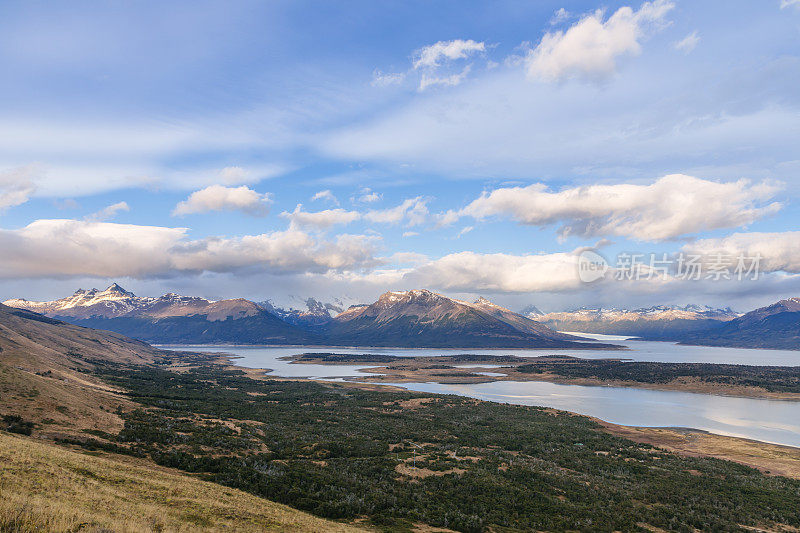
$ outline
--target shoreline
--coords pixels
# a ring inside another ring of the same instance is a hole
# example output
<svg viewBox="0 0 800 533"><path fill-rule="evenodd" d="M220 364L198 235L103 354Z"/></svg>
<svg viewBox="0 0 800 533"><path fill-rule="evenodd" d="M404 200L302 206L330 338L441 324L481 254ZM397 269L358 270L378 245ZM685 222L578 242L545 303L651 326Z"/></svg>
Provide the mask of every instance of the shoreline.
<svg viewBox="0 0 800 533"><path fill-rule="evenodd" d="M619 379L603 379L591 377L567 377L551 372L519 372L519 366L542 362L567 365L571 364L629 362L623 358L613 358L598 360L581 359L564 356L546 356L538 358L525 358L514 356L459 356L411 357L395 358L379 355L370 360L369 355L357 356L330 354L300 354L281 358L294 364L341 365L365 365L360 371L364 380L378 383L382 381L401 383L435 382L441 384L467 384L490 383L502 381L521 382L545 382L568 385L632 388L651 390L683 392L742 398L790 401L800 401L800 392L785 392L771 391L762 387L714 382L691 376L682 376L667 382L653 382ZM336 360L329 360L332 355L337 356Z"/></svg>
<svg viewBox="0 0 800 533"><path fill-rule="evenodd" d="M757 469L766 474L800 479L800 447L774 443L743 437L724 435L696 428L631 426L610 422L599 418L570 411L545 407L568 415L589 418L601 426L602 430L614 435L644 444L648 444L689 457L710 457L728 460ZM250 378L262 380L295 381L314 381L318 383L332 384L325 380L271 375L272 369L240 366L233 361L241 357L233 354L213 353L209 362L242 371ZM382 382L376 374L382 367L376 366L363 369L364 378L374 378L367 381L342 380L335 383L340 386L369 390L408 392L407 388ZM461 383L484 383L504 380L489 376L480 376L472 381L461 381ZM420 380L408 379L394 383L412 383ZM660 388L656 390L676 390L692 392L686 389ZM477 366L460 370L470 371L482 368ZM487 371L498 371L502 369L482 367ZM737 397L758 398L762 396L744 396ZM489 399L475 401L492 403ZM324 363L335 367L336 363L328 362ZM607 384L598 384L593 386L610 386ZM527 381L543 381L533 379Z"/></svg>

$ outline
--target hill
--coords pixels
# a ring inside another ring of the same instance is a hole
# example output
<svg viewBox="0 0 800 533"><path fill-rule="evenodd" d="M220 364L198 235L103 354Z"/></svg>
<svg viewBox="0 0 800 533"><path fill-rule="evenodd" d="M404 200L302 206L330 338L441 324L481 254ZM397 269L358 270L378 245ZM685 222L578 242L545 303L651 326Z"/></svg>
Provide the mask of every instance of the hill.
<svg viewBox="0 0 800 533"><path fill-rule="evenodd" d="M149 364L164 356L164 352L139 341L127 338L117 333L92 330L64 323L29 311L11 308L0 304L0 413L7 415L19 415L26 419L47 422L43 427L45 432L74 432L84 429L121 428L123 422L114 412L118 406L126 406L129 401L90 373L99 363Z"/></svg>
<svg viewBox="0 0 800 533"><path fill-rule="evenodd" d="M508 309L494 303L485 298L481 297L469 305L492 316L509 325L523 332L554 339L569 340L577 340L579 337L559 332L539 322L521 314L515 313Z"/></svg>
<svg viewBox="0 0 800 533"><path fill-rule="evenodd" d="M677 339L684 344L753 348L800 350L800 298L791 298L782 300L771 305L754 310L728 322L703 330L682 335Z"/></svg>
<svg viewBox="0 0 800 533"><path fill-rule="evenodd" d="M152 462L109 454L99 457L62 448L0 431L0 531L112 531L116 532L167 531L228 531L239 532L272 530L305 532L328 531L360 531L353 527L321 519L277 503L168 469L154 466Z"/></svg>

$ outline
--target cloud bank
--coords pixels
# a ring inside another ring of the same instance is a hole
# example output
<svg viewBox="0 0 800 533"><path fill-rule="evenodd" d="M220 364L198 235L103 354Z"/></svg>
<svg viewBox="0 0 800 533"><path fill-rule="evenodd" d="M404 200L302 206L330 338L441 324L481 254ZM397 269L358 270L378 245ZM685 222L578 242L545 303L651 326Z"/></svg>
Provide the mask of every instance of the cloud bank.
<svg viewBox="0 0 800 533"><path fill-rule="evenodd" d="M765 183L754 184L746 180L731 182L717 182L680 174L665 176L648 185L627 184L586 186L565 189L556 192L550 191L545 184L535 184L525 187L500 188L484 194L459 211L446 213L442 218L444 223L451 223L461 217L467 216L479 219L494 216L507 217L526 225L543 226L561 224L558 232L563 237L574 235L589 237L617 235L643 241L656 241L675 238L709 230L742 226L778 211L782 205L777 202L766 203L779 190L776 185Z"/></svg>
<svg viewBox="0 0 800 533"><path fill-rule="evenodd" d="M375 257L376 238L372 236L341 234L330 240L320 239L298 229L235 237L213 237L193 240L188 237L186 228L174 228L60 219L44 219L15 230L0 229L0 249L15 251L0 262L0 278L63 278L80 276L145 278L169 276L181 273L220 272L235 272L239 271L300 274L373 267L380 263Z"/></svg>

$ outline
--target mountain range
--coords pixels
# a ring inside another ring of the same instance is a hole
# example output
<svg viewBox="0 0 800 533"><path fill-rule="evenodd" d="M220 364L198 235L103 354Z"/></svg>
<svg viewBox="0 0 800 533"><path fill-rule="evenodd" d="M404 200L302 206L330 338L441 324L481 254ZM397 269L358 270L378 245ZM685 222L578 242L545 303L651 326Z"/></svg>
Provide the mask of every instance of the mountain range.
<svg viewBox="0 0 800 533"><path fill-rule="evenodd" d="M252 344L391 346L397 347L520 348L598 348L611 347L554 331L547 326L480 298L472 303L456 300L425 290L386 292L375 303L352 306L342 311L334 305L308 298L306 311L280 309L269 302L257 303L243 299L213 301L170 293L159 297L139 297L114 283L103 291L78 289L72 296L49 302L33 302L22 299L7 300L6 305L35 312L73 324L116 332L151 343L168 344L211 344L215 343Z"/></svg>
<svg viewBox="0 0 800 533"><path fill-rule="evenodd" d="M49 302L32 302L15 298L4 303L9 306L29 310L70 323L90 328L113 331L151 343L177 344L239 343L244 344L298 344L313 343L312 335L284 321L253 302L243 299L212 301L197 297L185 296L169 293L159 297L139 297L115 284L102 291L78 289L72 296Z"/></svg>
<svg viewBox="0 0 800 533"><path fill-rule="evenodd" d="M658 306L631 310L617 309L579 309L574 311L543 314L529 314L528 316L560 331L627 335L645 340L671 341L683 344L732 347L800 350L800 298L789 298L744 314L735 312L729 308L723 309L693 305L683 307L671 306Z"/></svg>
<svg viewBox="0 0 800 533"><path fill-rule="evenodd" d="M720 309L707 306L691 305L682 307L661 305L646 308L630 309L604 308L582 308L572 311L543 314L528 311L527 316L559 331L623 335L627 335L656 340L671 340L686 333L705 330L741 316L729 308Z"/></svg>
<svg viewBox="0 0 800 533"><path fill-rule="evenodd" d="M612 334L690 344L763 348L800 349L800 299L793 297L742 315L730 309L705 306L658 306L634 309L583 308L567 312L543 313L531 305L522 313L516 313L483 298L470 302L450 298L427 290L395 291L384 293L372 304L357 304L346 307L309 298L304 300L305 309L284 309L268 301L258 303L245 299L210 300L171 293L158 297L139 297L116 284L104 289L78 290L72 295L55 301L37 302L20 299L6 300L5 305L80 326L112 331L150 343L163 344L242 344L470 348L611 348L578 336L582 333Z"/></svg>

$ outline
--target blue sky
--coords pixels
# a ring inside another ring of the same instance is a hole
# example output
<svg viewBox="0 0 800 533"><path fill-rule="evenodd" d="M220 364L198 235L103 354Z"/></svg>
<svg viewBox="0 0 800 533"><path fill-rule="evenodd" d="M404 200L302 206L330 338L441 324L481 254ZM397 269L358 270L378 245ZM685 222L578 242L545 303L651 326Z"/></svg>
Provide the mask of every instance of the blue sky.
<svg viewBox="0 0 800 533"><path fill-rule="evenodd" d="M385 290L427 287L460 297L488 296L515 309L531 303L552 311L582 305L624 306L705 303L745 309L799 293L800 251L797 208L800 134L800 1L699 2L655 0L651 2L162 2L158 3L4 2L0 7L0 202L0 297L54 298L86 285L101 286L115 280L143 295L175 290L216 298L241 296L282 301L291 295L370 300ZM619 252L759 254L765 274L758 282L579 283L574 266L578 251L589 246L613 262Z"/></svg>

